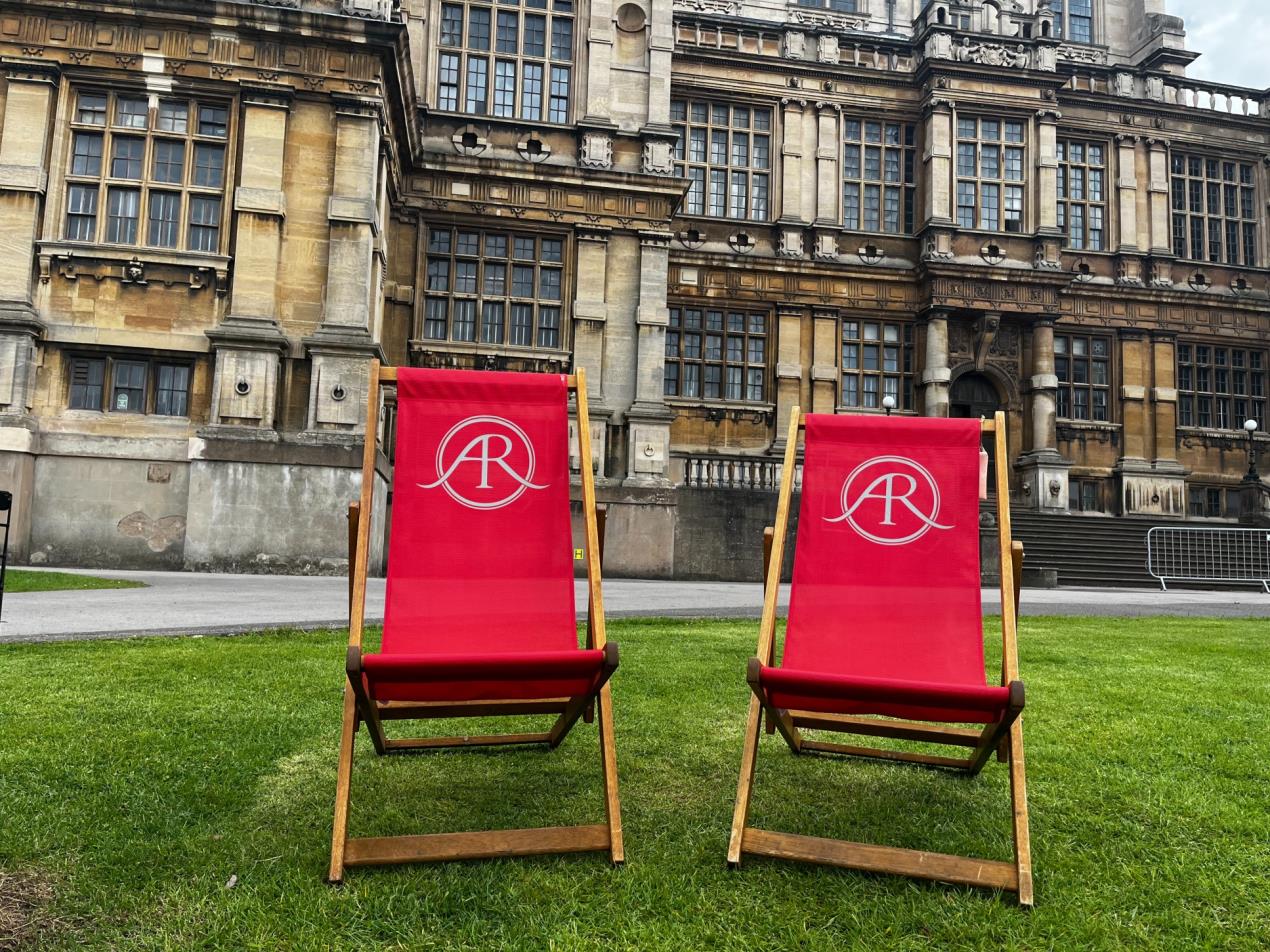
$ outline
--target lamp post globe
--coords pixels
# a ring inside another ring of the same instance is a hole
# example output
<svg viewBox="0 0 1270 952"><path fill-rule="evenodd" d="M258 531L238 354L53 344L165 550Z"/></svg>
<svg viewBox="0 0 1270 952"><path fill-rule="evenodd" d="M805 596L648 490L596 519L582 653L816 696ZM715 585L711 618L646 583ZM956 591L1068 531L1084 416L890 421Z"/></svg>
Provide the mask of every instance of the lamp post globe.
<svg viewBox="0 0 1270 952"><path fill-rule="evenodd" d="M894 397L889 395L883 397L882 404L887 416L891 415L892 411L896 408L896 401Z"/></svg>

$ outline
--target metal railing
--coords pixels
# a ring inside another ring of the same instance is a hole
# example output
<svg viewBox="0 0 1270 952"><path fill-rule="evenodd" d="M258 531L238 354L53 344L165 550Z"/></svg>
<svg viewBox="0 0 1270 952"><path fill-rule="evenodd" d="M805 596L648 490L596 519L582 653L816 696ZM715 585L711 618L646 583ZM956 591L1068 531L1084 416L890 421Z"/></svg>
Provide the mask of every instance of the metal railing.
<svg viewBox="0 0 1270 952"><path fill-rule="evenodd" d="M1270 595L1270 529L1156 527L1149 530L1147 537L1147 568L1150 575L1160 581L1162 588L1167 591L1167 581L1247 583L1259 583Z"/></svg>
<svg viewBox="0 0 1270 952"><path fill-rule="evenodd" d="M776 492L779 488L783 463L779 458L740 456L722 456L711 454L676 454L675 462L682 465L682 476L680 482L684 487L732 490L752 490ZM794 492L801 490L802 466L800 461L796 466L794 477Z"/></svg>

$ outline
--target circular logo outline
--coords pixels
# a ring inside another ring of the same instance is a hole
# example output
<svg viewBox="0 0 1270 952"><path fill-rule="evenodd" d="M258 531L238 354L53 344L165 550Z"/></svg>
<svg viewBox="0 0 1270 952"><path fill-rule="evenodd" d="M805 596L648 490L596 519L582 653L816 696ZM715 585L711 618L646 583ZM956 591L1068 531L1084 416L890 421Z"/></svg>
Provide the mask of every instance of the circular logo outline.
<svg viewBox="0 0 1270 952"><path fill-rule="evenodd" d="M931 473L921 464L911 458L893 455L884 455L871 458L858 464L845 479L840 494L840 501L844 515L838 521L846 521L860 536L878 544L892 546L903 545L917 541L936 526L941 506L941 496L938 484ZM878 536L862 528L855 520L849 501L849 494L852 482L865 468L879 463L894 463L908 466L916 470L925 480L933 495L933 511L929 517L923 517L921 528L901 538L893 539Z"/></svg>
<svg viewBox="0 0 1270 952"><path fill-rule="evenodd" d="M456 502L473 509L488 511L502 508L516 501L531 486L536 467L536 456L532 442L522 428L506 418L492 415L474 415L466 418L453 425L439 443L436 456L436 470L438 474L446 473L443 457L450 442L459 432L468 427L480 423L487 423L505 426L520 438L528 456L527 474L522 477L517 474L519 486L511 495L502 500L490 502L480 502L469 499L451 487L449 478L443 475L439 480L442 487Z"/></svg>

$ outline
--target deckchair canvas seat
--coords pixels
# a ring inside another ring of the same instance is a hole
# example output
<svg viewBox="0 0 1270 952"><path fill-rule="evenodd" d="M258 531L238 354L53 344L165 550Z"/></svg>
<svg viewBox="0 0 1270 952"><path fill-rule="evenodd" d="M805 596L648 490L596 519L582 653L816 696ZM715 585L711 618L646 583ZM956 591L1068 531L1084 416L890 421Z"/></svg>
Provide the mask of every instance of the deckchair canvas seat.
<svg viewBox="0 0 1270 952"><path fill-rule="evenodd" d="M592 694L607 677L606 666L610 671L617 666L617 645L610 643L603 649L592 650L580 649L539 652L516 652L496 656L476 655L369 654L361 657L362 674L368 696L375 701L457 701L566 698Z"/></svg>
<svg viewBox="0 0 1270 952"><path fill-rule="evenodd" d="M759 666L759 682L772 706L782 709L844 714L866 714L951 723L995 723L1003 718L1011 700L1011 687L968 684L953 684L833 674L821 672L793 670L785 667Z"/></svg>

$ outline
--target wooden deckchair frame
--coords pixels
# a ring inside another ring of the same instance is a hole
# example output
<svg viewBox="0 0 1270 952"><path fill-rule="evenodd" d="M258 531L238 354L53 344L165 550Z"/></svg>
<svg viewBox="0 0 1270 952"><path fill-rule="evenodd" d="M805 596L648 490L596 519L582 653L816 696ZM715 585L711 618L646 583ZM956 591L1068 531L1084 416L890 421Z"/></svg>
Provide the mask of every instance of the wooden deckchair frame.
<svg viewBox="0 0 1270 952"><path fill-rule="evenodd" d="M756 657L749 662L748 679L752 688L735 809L728 851L728 865L737 867L746 853L1016 892L1020 906L1034 905L1021 714L1023 699L1018 677L1017 636L1018 599L1024 547L1011 540L1005 416L999 411L993 420L982 420L982 432L993 434L999 539L1002 636L1002 685L1012 686L1007 712L1000 722L975 729L900 719L852 716L780 709L768 703L758 681L760 663L774 665L776 612L794 478L796 446L805 418L795 406L789 425L775 524L765 532L764 601ZM1013 819L1014 860L1010 862L987 860L763 830L747 824L764 712L769 734L778 730L794 753L812 752L887 759L977 774L995 750L999 759L1009 763ZM814 741L803 738L800 728L966 747L972 749L969 757L957 758Z"/></svg>
<svg viewBox="0 0 1270 952"><path fill-rule="evenodd" d="M347 669L328 882L341 883L346 867L355 866L596 851L608 851L613 864L623 863L624 855L609 676L616 667L616 646L607 643L601 581L602 528L597 517L585 373L581 369L567 378L568 389L575 394L584 517L588 586L587 647L606 651L598 690L573 698L432 702L375 702L366 695L361 676L361 657L377 445L377 426L381 385L397 381L397 368L381 366L377 360L371 364L360 498L349 506L350 579L349 584L350 619ZM350 839L348 825L354 744L360 724L366 725L377 754L508 744L544 744L554 749L580 717L591 722L597 699L601 764L606 820L603 824ZM386 720L534 714L557 714L553 727L545 732L430 738L388 739L381 723Z"/></svg>

